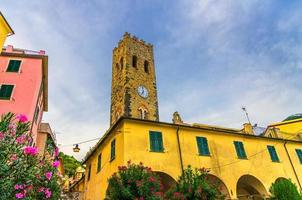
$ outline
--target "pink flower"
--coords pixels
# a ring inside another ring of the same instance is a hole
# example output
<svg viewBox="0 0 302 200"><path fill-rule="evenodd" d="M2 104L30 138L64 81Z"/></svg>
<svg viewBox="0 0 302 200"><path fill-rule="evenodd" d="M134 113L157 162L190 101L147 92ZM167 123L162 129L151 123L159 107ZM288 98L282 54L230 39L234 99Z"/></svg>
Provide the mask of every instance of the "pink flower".
<svg viewBox="0 0 302 200"><path fill-rule="evenodd" d="M10 158L11 161L16 161L18 158L17 154L13 154Z"/></svg>
<svg viewBox="0 0 302 200"><path fill-rule="evenodd" d="M0 133L0 140L2 140L6 137L5 136L1 131Z"/></svg>
<svg viewBox="0 0 302 200"><path fill-rule="evenodd" d="M33 185L30 185L26 188L29 190L33 190Z"/></svg>
<svg viewBox="0 0 302 200"><path fill-rule="evenodd" d="M36 147L35 147L28 146L24 148L24 154L36 156L35 155L39 154L38 153L38 151Z"/></svg>
<svg viewBox="0 0 302 200"><path fill-rule="evenodd" d="M59 148L56 148L54 154L55 157L58 157L59 153Z"/></svg>
<svg viewBox="0 0 302 200"><path fill-rule="evenodd" d="M8 128L9 128L9 133L13 136L17 135L16 134L16 126L12 124L10 124Z"/></svg>
<svg viewBox="0 0 302 200"><path fill-rule="evenodd" d="M49 180L52 178L52 172L46 172L45 175L46 179Z"/></svg>
<svg viewBox="0 0 302 200"><path fill-rule="evenodd" d="M149 179L149 182L155 182L155 179L152 175Z"/></svg>
<svg viewBox="0 0 302 200"><path fill-rule="evenodd" d="M17 143L20 144L24 144L26 141L26 135L23 135L19 136L16 140Z"/></svg>
<svg viewBox="0 0 302 200"><path fill-rule="evenodd" d="M40 187L38 190L38 192L44 192L45 188L44 187Z"/></svg>
<svg viewBox="0 0 302 200"><path fill-rule="evenodd" d="M16 184L14 187L15 190L24 189L24 185L20 184Z"/></svg>
<svg viewBox="0 0 302 200"><path fill-rule="evenodd" d="M28 121L28 120L27 116L23 114L20 114L16 116L16 119L20 120L19 121L19 122L24 123Z"/></svg>
<svg viewBox="0 0 302 200"><path fill-rule="evenodd" d="M52 193L49 189L50 188L46 188L44 191L45 196L47 199L51 197Z"/></svg>
<svg viewBox="0 0 302 200"><path fill-rule="evenodd" d="M26 196L22 193L18 193L14 196L18 199L21 199L25 197Z"/></svg>
<svg viewBox="0 0 302 200"><path fill-rule="evenodd" d="M57 168L60 164L60 162L61 161L57 160L53 162L53 167Z"/></svg>

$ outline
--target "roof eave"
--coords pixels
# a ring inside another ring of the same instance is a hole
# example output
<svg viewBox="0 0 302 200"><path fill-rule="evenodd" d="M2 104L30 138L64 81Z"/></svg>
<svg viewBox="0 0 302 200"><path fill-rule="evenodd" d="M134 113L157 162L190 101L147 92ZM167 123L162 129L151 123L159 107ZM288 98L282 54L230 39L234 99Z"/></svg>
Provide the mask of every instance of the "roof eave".
<svg viewBox="0 0 302 200"><path fill-rule="evenodd" d="M7 27L9 31L9 34L6 36L10 36L15 34L15 33L8 22L0 10L0 15Z"/></svg>

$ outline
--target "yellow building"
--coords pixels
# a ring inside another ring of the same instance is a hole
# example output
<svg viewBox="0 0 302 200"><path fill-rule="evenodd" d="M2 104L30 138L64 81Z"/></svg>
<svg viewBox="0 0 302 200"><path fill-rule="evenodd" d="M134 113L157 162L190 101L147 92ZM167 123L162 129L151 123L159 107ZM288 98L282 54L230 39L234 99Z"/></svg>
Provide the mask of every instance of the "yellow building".
<svg viewBox="0 0 302 200"><path fill-rule="evenodd" d="M272 124L268 126L266 133L267 136L270 137L272 136L287 139L302 140L302 114L296 114L288 117L284 120L281 122Z"/></svg>
<svg viewBox="0 0 302 200"><path fill-rule="evenodd" d="M0 10L0 54L2 50L2 48L7 37L14 34L14 32L8 23L5 18L2 14Z"/></svg>
<svg viewBox="0 0 302 200"><path fill-rule="evenodd" d="M175 183L176 179L188 165L199 168L204 167L210 169L211 180L219 182L221 191L226 195L226 199L264 199L269 196L269 186L278 179L289 178L301 189L302 173L302 142L299 140L279 138L272 135L268 136L269 128L260 136L255 135L251 124L244 124L242 129L235 129L199 124L187 124L182 121L179 114L175 112L173 116L173 123L160 122L158 116L158 106L154 63L152 46L126 33L113 52L113 62L111 116L111 127L85 157L84 162L86 166L84 185L84 200L104 199L108 185L107 180L121 165L125 165L129 159L134 163L143 162L145 166L150 166L161 178L165 190Z"/></svg>

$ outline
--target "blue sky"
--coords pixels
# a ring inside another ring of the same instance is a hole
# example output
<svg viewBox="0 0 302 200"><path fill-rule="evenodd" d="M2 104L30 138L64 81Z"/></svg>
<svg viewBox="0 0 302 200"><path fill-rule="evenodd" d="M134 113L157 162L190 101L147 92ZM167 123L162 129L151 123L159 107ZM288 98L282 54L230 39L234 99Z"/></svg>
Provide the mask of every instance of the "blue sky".
<svg viewBox="0 0 302 200"><path fill-rule="evenodd" d="M1 0L0 8L14 30L16 34L8 39L6 44L12 44L16 47L36 50L45 49L49 57L49 112L44 115L44 121L48 121L57 133L58 143L64 145L99 137L108 129L111 86L111 66L112 50L126 30L154 45L155 60L158 89L160 120L170 122L173 112L177 110L185 122L192 123L196 122L237 128L241 128L246 119L241 109L242 105L246 106L252 122L261 126L280 121L292 114L302 112L302 11L302 1L268 1L252 0L246 1L224 0L182 0L140 0L106 1L96 0L84 1L40 0L22 1ZM74 155L80 159L95 142L81 145L82 151L78 154L73 154L71 147L61 148L64 152Z"/></svg>

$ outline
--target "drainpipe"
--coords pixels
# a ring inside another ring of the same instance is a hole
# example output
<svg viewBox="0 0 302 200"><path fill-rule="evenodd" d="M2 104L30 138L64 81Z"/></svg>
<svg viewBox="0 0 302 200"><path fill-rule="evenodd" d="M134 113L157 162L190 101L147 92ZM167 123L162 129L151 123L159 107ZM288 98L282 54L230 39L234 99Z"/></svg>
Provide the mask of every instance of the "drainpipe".
<svg viewBox="0 0 302 200"><path fill-rule="evenodd" d="M291 165L294 172L296 178L298 182L300 189L301 191L302 189L301 184L296 171L294 167L293 163L288 151L287 146L286 148L287 141L285 141L284 146L285 149Z"/></svg>
<svg viewBox="0 0 302 200"><path fill-rule="evenodd" d="M182 156L182 153L180 144L179 135L179 129L180 129L178 125L176 133L177 137L178 148L179 152L179 156L181 167L182 173L183 175L184 169Z"/></svg>

